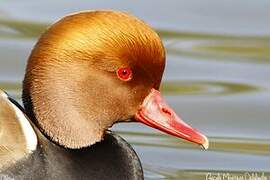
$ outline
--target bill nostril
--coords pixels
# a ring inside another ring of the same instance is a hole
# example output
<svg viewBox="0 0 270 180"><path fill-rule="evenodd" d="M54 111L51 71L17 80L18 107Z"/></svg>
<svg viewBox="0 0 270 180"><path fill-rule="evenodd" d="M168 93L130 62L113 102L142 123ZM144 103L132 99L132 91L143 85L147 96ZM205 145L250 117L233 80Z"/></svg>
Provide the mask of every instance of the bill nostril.
<svg viewBox="0 0 270 180"><path fill-rule="evenodd" d="M167 115L171 116L173 114L170 112L171 111L166 108L162 107L161 109L163 113L167 114Z"/></svg>

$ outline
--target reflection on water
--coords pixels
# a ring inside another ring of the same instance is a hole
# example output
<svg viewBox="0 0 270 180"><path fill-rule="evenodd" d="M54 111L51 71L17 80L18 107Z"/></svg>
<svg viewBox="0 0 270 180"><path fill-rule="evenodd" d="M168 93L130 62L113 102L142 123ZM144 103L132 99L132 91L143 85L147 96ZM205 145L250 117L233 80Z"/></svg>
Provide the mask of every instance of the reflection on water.
<svg viewBox="0 0 270 180"><path fill-rule="evenodd" d="M196 145L165 135L155 131L150 128L138 125L120 125L113 128L133 145L142 160L146 179L167 179L204 180L208 174L214 175L231 175L232 177L241 176L246 173L261 172L270 179L270 133L269 129L270 85L270 35L252 35L244 33L231 34L202 32L190 32L161 27L157 30L163 39L168 55L168 60L164 80L161 86L161 90L169 104L178 112L182 113L189 123L209 136L210 144L210 149L206 152ZM32 44L51 22L43 23L30 19L15 19L11 17L6 17L0 13L0 44L2 48L0 63L0 87L20 101L21 86L26 58L32 48ZM37 8L44 9L39 6Z"/></svg>
<svg viewBox="0 0 270 180"><path fill-rule="evenodd" d="M166 47L169 53L184 56L197 56L204 59L223 59L230 60L230 58L237 58L237 61L241 62L266 63L270 63L270 36L238 36L217 34L197 33L181 32L161 30L157 30L160 35L167 41L169 42ZM43 32L45 28L49 26L49 23L42 23L36 22L22 21L7 19L0 19L0 37L5 38L36 38ZM235 62L235 59L232 60Z"/></svg>
<svg viewBox="0 0 270 180"><path fill-rule="evenodd" d="M161 86L161 90L164 94L169 95L199 95L203 96L222 95L230 95L240 93L245 93L257 91L261 91L264 89L250 85L244 84L239 84L227 82L201 81L173 81L165 82L167 81L163 82Z"/></svg>
<svg viewBox="0 0 270 180"><path fill-rule="evenodd" d="M0 19L0 37L3 38L35 38L39 36L45 29L48 25L49 24L40 23L36 22L22 21L7 19Z"/></svg>
<svg viewBox="0 0 270 180"><path fill-rule="evenodd" d="M255 139L233 138L212 137L208 137L210 142L209 146L211 147L210 151L231 152L244 154L243 153L258 155L270 155L270 140ZM167 148L172 148L179 149L177 148L186 149L191 149L198 150L198 147L192 143L174 138L175 137L170 137L166 135L160 134L152 134L148 133L134 132L118 131L118 133L128 138L130 142L135 145L144 146L160 147Z"/></svg>
<svg viewBox="0 0 270 180"><path fill-rule="evenodd" d="M167 46L167 51L172 54L184 56L199 57L204 59L219 60L224 60L236 62L266 63L270 63L270 36L238 36L213 34L193 33L177 32L163 31L159 31L162 36L169 42Z"/></svg>

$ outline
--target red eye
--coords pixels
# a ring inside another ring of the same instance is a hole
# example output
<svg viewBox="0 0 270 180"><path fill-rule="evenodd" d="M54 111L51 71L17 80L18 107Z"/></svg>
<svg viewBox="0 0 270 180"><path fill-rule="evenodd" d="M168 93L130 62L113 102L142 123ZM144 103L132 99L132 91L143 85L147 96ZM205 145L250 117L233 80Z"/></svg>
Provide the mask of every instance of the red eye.
<svg viewBox="0 0 270 180"><path fill-rule="evenodd" d="M127 81L131 79L132 77L132 72L130 68L121 68L117 70L117 74L118 78L124 81Z"/></svg>

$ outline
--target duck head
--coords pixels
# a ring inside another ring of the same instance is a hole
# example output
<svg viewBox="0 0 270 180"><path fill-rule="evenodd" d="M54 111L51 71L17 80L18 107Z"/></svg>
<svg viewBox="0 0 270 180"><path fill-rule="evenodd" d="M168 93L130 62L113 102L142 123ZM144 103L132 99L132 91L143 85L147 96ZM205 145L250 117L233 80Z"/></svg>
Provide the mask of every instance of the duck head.
<svg viewBox="0 0 270 180"><path fill-rule="evenodd" d="M138 121L170 134L196 143L208 148L208 141L206 137L183 122L165 102L158 91L165 65L165 51L159 36L147 25L142 21L132 16L122 12L108 11L91 11L68 15L53 25L42 35L32 51L28 61L23 87L23 101L28 115L44 134L57 144L69 148L79 148L89 146L101 140L106 130L117 122Z"/></svg>

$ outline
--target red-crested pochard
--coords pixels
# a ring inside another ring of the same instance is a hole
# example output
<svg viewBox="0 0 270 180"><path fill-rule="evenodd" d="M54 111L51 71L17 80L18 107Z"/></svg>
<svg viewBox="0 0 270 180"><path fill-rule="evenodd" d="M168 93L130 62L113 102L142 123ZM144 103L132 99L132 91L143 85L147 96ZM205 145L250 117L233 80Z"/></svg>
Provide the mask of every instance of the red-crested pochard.
<svg viewBox="0 0 270 180"><path fill-rule="evenodd" d="M142 21L126 13L114 11L101 11L87 11L69 15L55 23L40 37L29 58L23 83L23 93L22 97L25 110L4 92L0 90L0 172L8 178L23 179L143 179L141 164L136 154L128 143L108 130L116 122L140 122L167 133L201 145L208 149L208 141L206 137L182 121L166 103L158 91L165 65L165 51L158 34Z"/></svg>

